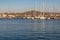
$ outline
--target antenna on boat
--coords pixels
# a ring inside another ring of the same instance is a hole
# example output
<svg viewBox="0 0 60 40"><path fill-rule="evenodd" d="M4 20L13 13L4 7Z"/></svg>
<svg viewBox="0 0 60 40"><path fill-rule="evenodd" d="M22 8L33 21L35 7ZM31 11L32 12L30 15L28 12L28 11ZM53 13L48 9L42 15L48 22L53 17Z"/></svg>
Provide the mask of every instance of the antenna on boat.
<svg viewBox="0 0 60 40"><path fill-rule="evenodd" d="M9 7L9 14L11 12Z"/></svg>

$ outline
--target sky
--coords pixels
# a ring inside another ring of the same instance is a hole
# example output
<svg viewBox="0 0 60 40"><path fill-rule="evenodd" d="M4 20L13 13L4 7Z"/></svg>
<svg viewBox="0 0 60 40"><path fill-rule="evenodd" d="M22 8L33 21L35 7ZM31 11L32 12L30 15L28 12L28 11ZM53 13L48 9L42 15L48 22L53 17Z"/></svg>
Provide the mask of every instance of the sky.
<svg viewBox="0 0 60 40"><path fill-rule="evenodd" d="M23 12L27 11L34 10L34 9L40 11L45 11L49 12L47 11L52 12L60 12L60 0L0 0L0 12L4 12L2 13L7 12ZM44 1L44 6L43 4ZM34 6L34 4L35 4L35 5Z"/></svg>

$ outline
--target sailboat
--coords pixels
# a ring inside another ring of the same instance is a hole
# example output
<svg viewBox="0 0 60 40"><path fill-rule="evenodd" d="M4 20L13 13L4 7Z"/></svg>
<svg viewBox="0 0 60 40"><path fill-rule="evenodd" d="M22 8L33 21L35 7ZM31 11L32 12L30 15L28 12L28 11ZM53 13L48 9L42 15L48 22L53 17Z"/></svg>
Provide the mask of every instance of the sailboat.
<svg viewBox="0 0 60 40"><path fill-rule="evenodd" d="M40 19L46 19L46 17L44 17L44 11L43 11L42 16L41 15ZM43 10L44 10L44 0L43 2Z"/></svg>
<svg viewBox="0 0 60 40"><path fill-rule="evenodd" d="M44 17L44 12L43 12L41 17L39 18L42 19L46 19L45 15Z"/></svg>

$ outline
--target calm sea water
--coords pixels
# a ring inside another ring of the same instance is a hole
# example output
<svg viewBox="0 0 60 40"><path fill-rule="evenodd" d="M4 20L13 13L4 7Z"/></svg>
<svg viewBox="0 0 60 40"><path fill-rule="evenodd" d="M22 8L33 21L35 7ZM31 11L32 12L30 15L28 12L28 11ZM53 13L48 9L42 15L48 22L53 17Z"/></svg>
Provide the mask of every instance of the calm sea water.
<svg viewBox="0 0 60 40"><path fill-rule="evenodd" d="M1 18L0 21L0 40L60 40L60 20L58 19L49 19L51 20L46 19L46 20L37 19L31 20L33 19L22 19L18 18L8 19Z"/></svg>

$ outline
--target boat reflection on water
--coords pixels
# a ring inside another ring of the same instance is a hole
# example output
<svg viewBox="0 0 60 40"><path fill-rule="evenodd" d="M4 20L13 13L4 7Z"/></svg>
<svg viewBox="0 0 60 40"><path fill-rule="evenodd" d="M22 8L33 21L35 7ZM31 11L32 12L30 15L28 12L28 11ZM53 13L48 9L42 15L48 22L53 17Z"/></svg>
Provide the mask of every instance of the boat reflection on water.
<svg viewBox="0 0 60 40"><path fill-rule="evenodd" d="M6 18L5 19L3 18L1 19L0 20L0 40L60 40L60 30L59 32L60 28L60 20L56 19L49 19L51 20L45 19L33 19L35 20L31 19L27 19L15 18L10 19Z"/></svg>

